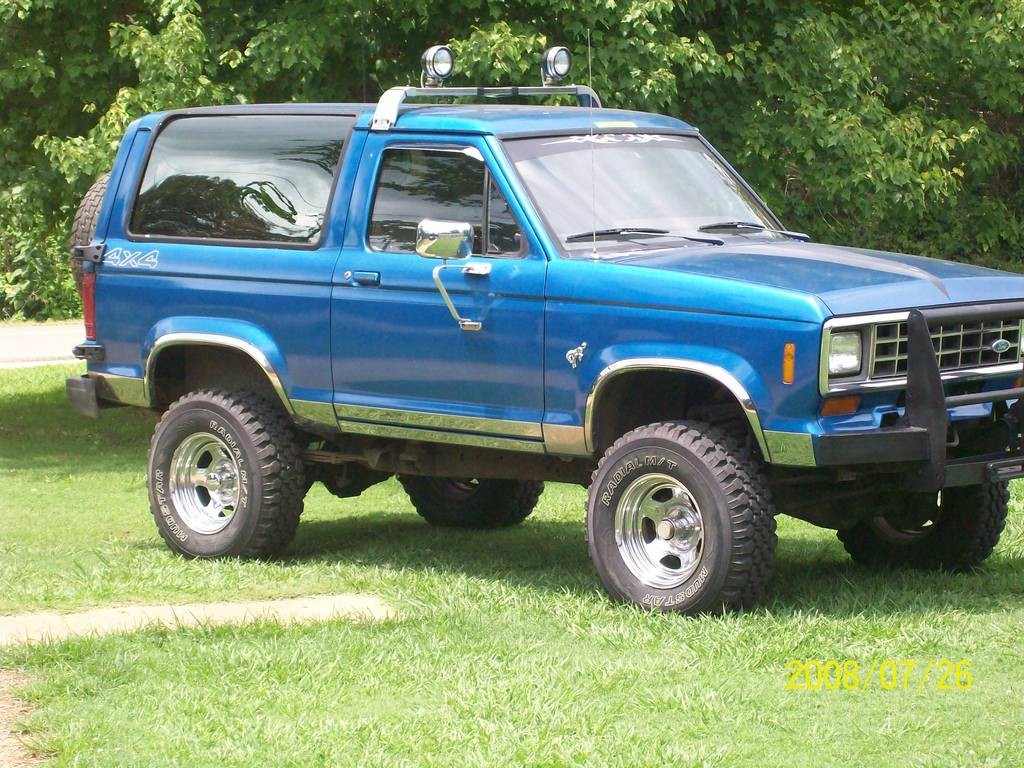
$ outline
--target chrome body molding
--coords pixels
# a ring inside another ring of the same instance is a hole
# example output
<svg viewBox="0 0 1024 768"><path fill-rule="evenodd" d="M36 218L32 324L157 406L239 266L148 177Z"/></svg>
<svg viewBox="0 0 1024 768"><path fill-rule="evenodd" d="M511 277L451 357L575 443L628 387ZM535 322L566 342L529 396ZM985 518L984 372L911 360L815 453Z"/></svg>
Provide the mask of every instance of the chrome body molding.
<svg viewBox="0 0 1024 768"><path fill-rule="evenodd" d="M246 341L228 335L185 332L172 332L158 338L149 353L145 365L145 390L149 404L155 401L153 376L156 362L160 353L168 347L187 345L218 346L239 351L249 356L264 372L277 395L288 412L294 414L295 410L278 374L264 353L256 346Z"/></svg>
<svg viewBox="0 0 1024 768"><path fill-rule="evenodd" d="M542 428L544 445L547 453L557 456L574 457L590 457L593 453L587 449L584 426L572 426L544 424Z"/></svg>
<svg viewBox="0 0 1024 768"><path fill-rule="evenodd" d="M293 408L293 414L297 420L303 421L322 426L326 426L337 429L337 418L332 404L321 402L293 399L291 403Z"/></svg>
<svg viewBox="0 0 1024 768"><path fill-rule="evenodd" d="M149 407L150 403L145 385L144 379L139 377L132 377L106 373L90 372L86 376L96 379L103 399L133 406Z"/></svg>
<svg viewBox="0 0 1024 768"><path fill-rule="evenodd" d="M803 467L813 467L817 466L812 435L805 433L797 433L773 431L766 431L764 435L772 458L772 463L779 465Z"/></svg>
<svg viewBox="0 0 1024 768"><path fill-rule="evenodd" d="M418 411L358 406L335 403L334 408L338 419L346 421L363 421L441 430L491 434L506 437L524 438L540 440L543 436L540 424L520 421L442 414Z"/></svg>
<svg viewBox="0 0 1024 768"><path fill-rule="evenodd" d="M728 389L740 405L749 423L756 440L766 461L771 462L773 459L753 401L746 389L733 375L723 368L705 362L681 359L659 358L631 358L618 361L604 368L595 379L587 398L584 415L585 433L585 446L587 454L593 454L595 450L594 428L594 414L602 390L607 383L617 375L638 370L672 370L699 374L716 381Z"/></svg>
<svg viewBox="0 0 1024 768"><path fill-rule="evenodd" d="M474 433L444 431L439 429L431 429L356 421L339 418L338 425L342 432L417 441L443 443L522 452L545 453L544 442Z"/></svg>
<svg viewBox="0 0 1024 768"><path fill-rule="evenodd" d="M875 346L874 340L875 329L879 324L908 321L910 311L904 311L833 318L824 323L822 335L819 374L819 394L824 395L850 393L866 391L870 392L899 390L907 388L907 376L871 380L866 377L871 370ZM862 372L857 378L846 381L831 381L828 368L831 335L834 330L863 329L868 331L867 339L862 336ZM940 372L942 382L967 381L1006 377L1020 374L1021 367L1019 362ZM1024 339L1024 320L1022 320L1021 335Z"/></svg>

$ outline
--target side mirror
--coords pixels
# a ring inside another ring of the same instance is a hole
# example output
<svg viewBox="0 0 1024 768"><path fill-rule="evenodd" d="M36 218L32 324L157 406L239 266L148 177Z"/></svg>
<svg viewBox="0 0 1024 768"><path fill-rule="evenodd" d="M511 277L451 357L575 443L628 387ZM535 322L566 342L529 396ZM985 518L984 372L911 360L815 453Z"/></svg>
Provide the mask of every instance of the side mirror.
<svg viewBox="0 0 1024 768"><path fill-rule="evenodd" d="M416 253L423 257L443 260L468 258L472 254L473 228L470 223L441 220L425 219L418 223L415 247Z"/></svg>

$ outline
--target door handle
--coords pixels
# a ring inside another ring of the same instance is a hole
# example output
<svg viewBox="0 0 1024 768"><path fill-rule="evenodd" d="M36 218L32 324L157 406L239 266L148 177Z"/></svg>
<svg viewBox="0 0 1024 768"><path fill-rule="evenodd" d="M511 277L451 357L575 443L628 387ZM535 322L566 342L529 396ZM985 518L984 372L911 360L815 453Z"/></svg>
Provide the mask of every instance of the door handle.
<svg viewBox="0 0 1024 768"><path fill-rule="evenodd" d="M342 276L344 281L353 283L357 285L376 286L380 286L380 273L371 271L345 271Z"/></svg>

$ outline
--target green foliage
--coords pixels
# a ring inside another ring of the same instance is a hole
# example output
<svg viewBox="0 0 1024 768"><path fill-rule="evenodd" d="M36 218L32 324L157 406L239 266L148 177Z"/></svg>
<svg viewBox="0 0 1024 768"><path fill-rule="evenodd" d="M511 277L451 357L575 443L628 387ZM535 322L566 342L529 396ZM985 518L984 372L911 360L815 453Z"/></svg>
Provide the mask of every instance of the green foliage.
<svg viewBox="0 0 1024 768"><path fill-rule="evenodd" d="M611 0L458 0L441 7L403 0L257 0L243 5L222 0L126 0L116 4L45 0L8 0L0 6L0 100L4 117L0 127L0 315L60 316L76 309L65 250L70 220L90 181L108 169L127 122L149 111L191 105L229 102L374 100L384 88L418 78L418 55L427 44L448 40L458 53L457 83L515 83L536 81L538 53L547 45L562 41L576 52L576 79L586 79L586 30L592 29L594 85L609 106L659 111L693 121L733 161L790 227L810 231L819 239L1024 269L1024 0L806 2Z"/></svg>

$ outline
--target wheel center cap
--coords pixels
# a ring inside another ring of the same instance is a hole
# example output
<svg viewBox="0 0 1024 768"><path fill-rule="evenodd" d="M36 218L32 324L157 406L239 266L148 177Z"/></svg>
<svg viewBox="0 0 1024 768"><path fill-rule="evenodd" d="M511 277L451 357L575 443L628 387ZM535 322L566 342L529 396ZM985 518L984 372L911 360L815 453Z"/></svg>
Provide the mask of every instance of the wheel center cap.
<svg viewBox="0 0 1024 768"><path fill-rule="evenodd" d="M690 510L675 510L669 515L658 522L655 529L657 536L664 541L673 543L684 550L693 547L701 535L700 524L694 513Z"/></svg>

